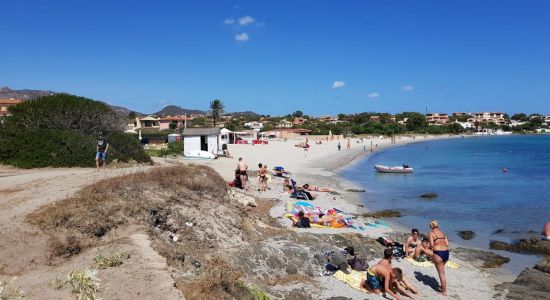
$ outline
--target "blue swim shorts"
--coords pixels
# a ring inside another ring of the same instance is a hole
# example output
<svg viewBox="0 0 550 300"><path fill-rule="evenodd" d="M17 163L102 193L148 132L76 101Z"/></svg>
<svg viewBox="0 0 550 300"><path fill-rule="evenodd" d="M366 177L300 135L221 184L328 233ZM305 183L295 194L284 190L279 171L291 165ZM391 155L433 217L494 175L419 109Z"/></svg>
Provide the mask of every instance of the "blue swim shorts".
<svg viewBox="0 0 550 300"><path fill-rule="evenodd" d="M106 153L104 152L97 152L96 155L96 159L99 159L105 161L106 159Z"/></svg>

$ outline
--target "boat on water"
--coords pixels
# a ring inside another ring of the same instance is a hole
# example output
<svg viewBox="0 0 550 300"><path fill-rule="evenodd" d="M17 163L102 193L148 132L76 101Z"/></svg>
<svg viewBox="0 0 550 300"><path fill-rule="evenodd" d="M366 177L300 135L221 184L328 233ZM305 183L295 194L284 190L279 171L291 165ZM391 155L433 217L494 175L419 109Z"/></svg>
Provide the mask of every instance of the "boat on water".
<svg viewBox="0 0 550 300"><path fill-rule="evenodd" d="M388 166L377 164L378 165L374 165L375 170L380 173L413 173L414 169L408 166Z"/></svg>

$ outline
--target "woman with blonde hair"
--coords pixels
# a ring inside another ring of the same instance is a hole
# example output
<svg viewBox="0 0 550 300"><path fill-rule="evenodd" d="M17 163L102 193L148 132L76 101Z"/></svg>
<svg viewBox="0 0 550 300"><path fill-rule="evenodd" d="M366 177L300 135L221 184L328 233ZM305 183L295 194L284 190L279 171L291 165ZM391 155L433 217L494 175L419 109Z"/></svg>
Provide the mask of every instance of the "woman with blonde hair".
<svg viewBox="0 0 550 300"><path fill-rule="evenodd" d="M445 269L445 265L449 258L449 253L448 246L449 242L445 234L439 227L438 222L434 220L430 224L430 229L429 240L431 247L433 250L433 257L432 259L438 273L440 279L441 285L441 292L443 295L447 295Z"/></svg>

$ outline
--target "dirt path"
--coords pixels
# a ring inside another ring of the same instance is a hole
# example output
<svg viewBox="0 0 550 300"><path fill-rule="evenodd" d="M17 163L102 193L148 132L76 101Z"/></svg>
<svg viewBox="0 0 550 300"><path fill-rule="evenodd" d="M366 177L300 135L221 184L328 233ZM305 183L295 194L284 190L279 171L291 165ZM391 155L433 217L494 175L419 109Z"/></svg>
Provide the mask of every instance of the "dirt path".
<svg viewBox="0 0 550 300"><path fill-rule="evenodd" d="M93 169L82 168L23 170L0 166L0 241L0 276L18 276L17 285L21 286L28 299L44 298L44 291L54 290L50 283L57 277L64 277L73 269L87 269L98 252L93 249L73 260L69 260L62 265L53 266L47 255L48 241L37 228L25 222L26 216L46 204L53 203L72 195L83 187L97 181L144 170L146 167L120 168L97 172ZM124 268L127 273L124 279L110 282L106 291L115 299L126 299L140 295L147 295L147 298L154 299L182 297L180 292L174 287L174 283L169 273L165 260L160 257L150 248L148 240L141 235L134 235L122 243L122 247L136 253ZM53 299L67 299L69 291L60 290L47 296ZM133 296L117 292L132 289ZM152 284L143 284L144 278L148 278Z"/></svg>

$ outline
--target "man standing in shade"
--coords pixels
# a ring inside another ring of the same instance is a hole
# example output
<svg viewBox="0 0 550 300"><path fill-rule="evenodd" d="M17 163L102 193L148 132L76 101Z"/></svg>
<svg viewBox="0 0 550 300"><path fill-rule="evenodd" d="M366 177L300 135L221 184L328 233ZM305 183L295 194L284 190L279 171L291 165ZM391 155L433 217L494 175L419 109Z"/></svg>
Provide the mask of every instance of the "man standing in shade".
<svg viewBox="0 0 550 300"><path fill-rule="evenodd" d="M103 169L105 169L106 160L106 156L109 146L109 145L106 139L104 138L102 133L100 133L97 141L96 148L96 167L97 171L99 171L100 161L101 159Z"/></svg>

